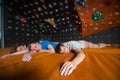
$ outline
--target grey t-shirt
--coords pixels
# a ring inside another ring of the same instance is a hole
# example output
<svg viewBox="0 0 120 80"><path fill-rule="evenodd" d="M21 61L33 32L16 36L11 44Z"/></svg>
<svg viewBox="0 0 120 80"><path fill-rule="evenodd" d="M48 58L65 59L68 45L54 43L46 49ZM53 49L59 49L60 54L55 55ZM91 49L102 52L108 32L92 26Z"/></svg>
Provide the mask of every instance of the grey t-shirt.
<svg viewBox="0 0 120 80"><path fill-rule="evenodd" d="M80 48L86 48L86 42L84 40L74 41L75 40L71 41L65 42L62 44L68 47L70 51L73 51Z"/></svg>

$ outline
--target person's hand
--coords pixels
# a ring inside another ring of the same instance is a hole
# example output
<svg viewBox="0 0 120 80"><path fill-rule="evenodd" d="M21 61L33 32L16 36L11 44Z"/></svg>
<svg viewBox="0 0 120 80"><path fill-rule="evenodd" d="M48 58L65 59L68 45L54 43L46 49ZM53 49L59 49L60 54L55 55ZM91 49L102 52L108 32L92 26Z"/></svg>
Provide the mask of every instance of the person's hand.
<svg viewBox="0 0 120 80"><path fill-rule="evenodd" d="M27 62L25 61L30 61L32 58L31 54L27 53L25 53L22 58L22 61Z"/></svg>
<svg viewBox="0 0 120 80"><path fill-rule="evenodd" d="M11 56L11 54L6 54L0 57L2 60L2 58L6 58Z"/></svg>
<svg viewBox="0 0 120 80"><path fill-rule="evenodd" d="M68 61L66 62L62 65L62 66L60 70L60 74L65 76L70 75L77 66L78 65L75 65L72 61Z"/></svg>

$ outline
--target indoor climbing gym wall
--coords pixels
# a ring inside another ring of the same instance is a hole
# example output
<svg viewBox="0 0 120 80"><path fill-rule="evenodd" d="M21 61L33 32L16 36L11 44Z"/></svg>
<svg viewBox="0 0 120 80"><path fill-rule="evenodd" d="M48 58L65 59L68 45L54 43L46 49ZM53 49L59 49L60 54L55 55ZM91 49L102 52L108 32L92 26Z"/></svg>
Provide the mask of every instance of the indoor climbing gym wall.
<svg viewBox="0 0 120 80"><path fill-rule="evenodd" d="M74 6L74 0L36 0L6 0L4 1L5 5L5 46L10 46L22 43L24 44L28 42L28 41L32 39L37 40L41 40L46 39L54 41L65 41L69 40L76 39L80 38L81 31L80 30L80 22L81 24L78 14L77 16L77 11Z"/></svg>
<svg viewBox="0 0 120 80"><path fill-rule="evenodd" d="M61 42L72 40L76 40L83 39L94 42L103 42L116 43L120 43L120 39L118 39L120 36L120 0L4 0L4 6L5 11L4 18L5 24L4 28L5 42L5 47L7 47L19 44L25 44L31 40L40 40L47 39L52 41Z"/></svg>
<svg viewBox="0 0 120 80"><path fill-rule="evenodd" d="M110 28L117 26L119 26L120 24L120 0L76 0L76 4L75 5L77 9L80 19L82 23L81 22L82 28L82 36L87 36L91 34L99 32L107 29Z"/></svg>

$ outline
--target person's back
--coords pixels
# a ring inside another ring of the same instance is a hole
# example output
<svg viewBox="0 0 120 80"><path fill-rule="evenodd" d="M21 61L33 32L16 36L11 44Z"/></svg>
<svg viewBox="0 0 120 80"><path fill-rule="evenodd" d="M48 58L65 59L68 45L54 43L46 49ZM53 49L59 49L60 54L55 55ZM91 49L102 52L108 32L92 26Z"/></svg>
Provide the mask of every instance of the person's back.
<svg viewBox="0 0 120 80"><path fill-rule="evenodd" d="M47 50L49 45L49 44L54 48L55 48L57 44L54 42L52 42L48 40L42 40L44 41L39 41L39 45L40 44L42 49L45 50Z"/></svg>
<svg viewBox="0 0 120 80"><path fill-rule="evenodd" d="M73 40L65 42L62 44L68 47L70 51L80 48L86 48L86 44L84 40L74 41L76 40Z"/></svg>

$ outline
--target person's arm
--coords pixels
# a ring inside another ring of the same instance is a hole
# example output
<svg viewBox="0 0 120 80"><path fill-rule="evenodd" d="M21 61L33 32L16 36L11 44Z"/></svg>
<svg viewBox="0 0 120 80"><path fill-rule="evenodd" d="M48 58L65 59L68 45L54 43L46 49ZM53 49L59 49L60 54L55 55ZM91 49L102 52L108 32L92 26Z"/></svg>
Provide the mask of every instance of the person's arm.
<svg viewBox="0 0 120 80"><path fill-rule="evenodd" d="M29 50L27 49L24 50L15 52L11 54L12 56L15 55L21 54L29 52Z"/></svg>
<svg viewBox="0 0 120 80"><path fill-rule="evenodd" d="M15 52L6 54L0 57L1 58L5 58L16 55L26 53L28 52L28 49L26 49L24 50Z"/></svg>
<svg viewBox="0 0 120 80"><path fill-rule="evenodd" d="M52 45L50 43L48 46L48 50L43 50L39 52L50 52L55 53L55 51Z"/></svg>
<svg viewBox="0 0 120 80"><path fill-rule="evenodd" d="M69 75L74 71L72 70L76 69L77 65L81 63L85 58L85 54L84 53L81 49L77 49L76 51L75 49L75 53L78 55L71 61L68 61L63 64L60 70L60 74L65 76Z"/></svg>

